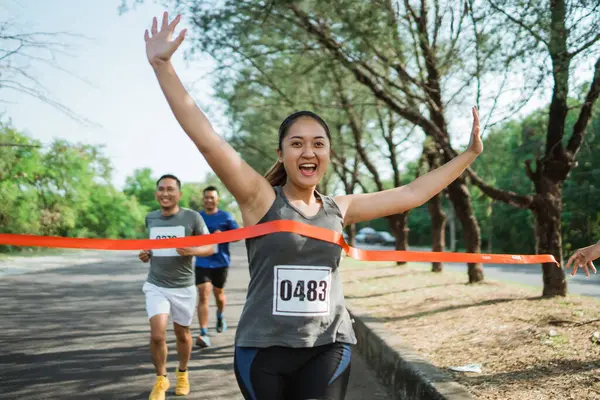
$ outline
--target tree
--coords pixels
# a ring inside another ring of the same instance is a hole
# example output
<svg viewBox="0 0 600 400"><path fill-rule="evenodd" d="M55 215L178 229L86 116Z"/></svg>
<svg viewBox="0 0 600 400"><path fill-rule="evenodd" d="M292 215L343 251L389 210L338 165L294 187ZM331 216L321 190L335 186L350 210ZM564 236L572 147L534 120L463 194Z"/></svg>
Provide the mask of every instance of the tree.
<svg viewBox="0 0 600 400"><path fill-rule="evenodd" d="M129 196L134 196L137 200L148 212L157 208L157 204L155 196L156 188L156 179L152 176L154 172L149 168L143 168L134 170L133 175L126 178L125 185L123 192Z"/></svg>
<svg viewBox="0 0 600 400"><path fill-rule="evenodd" d="M336 65L330 65L326 59L309 58L292 54L285 57L255 57L250 65L233 69L218 75L218 95L228 106L229 114L233 121L233 133L228 136L235 147L254 168L264 171L272 165L277 147L277 136L264 127L278 125L283 118L280 111L282 107L290 111L308 108L317 112L328 121L334 140L333 158L335 175L343 182L344 193L353 193L360 181L360 165L364 166L377 190L400 186L401 182L398 149L403 141L398 138L400 131L411 131L400 124L397 116L379 103L361 86L346 78ZM406 250L408 246L406 219L407 212L388 217L391 230L397 239L397 249ZM333 183L330 173L322 183L320 190L327 193ZM381 172L382 168L392 171L392 178L389 185L385 184ZM302 85L297 85L293 78L300 75L306 76Z"/></svg>
<svg viewBox="0 0 600 400"><path fill-rule="evenodd" d="M600 193L600 168L598 168L597 156L600 152L600 107L597 103L588 128L588 132L583 141L577 156L578 167L571 172L563 187L563 196L564 202L562 223L563 233L563 248L568 251L583 247L599 239L600 229L600 209L597 198ZM575 114L571 113L568 118L567 126L572 126L575 122Z"/></svg>
<svg viewBox="0 0 600 400"><path fill-rule="evenodd" d="M102 154L102 148L56 140L48 146L44 146L9 126L3 125L0 130L0 141L11 142L14 146L0 146L0 189L3 195L0 207L0 223L3 232L10 233L57 235L75 237L114 237L127 238L140 237L143 232L143 208L133 199L115 189L110 183L112 169L109 160Z"/></svg>
<svg viewBox="0 0 600 400"><path fill-rule="evenodd" d="M81 39L81 36L66 32L55 32L19 31L14 21L5 18L0 23L0 91L15 91L37 99L51 106L76 121L83 124L94 124L93 122L78 114L70 108L52 96L44 85L42 80L36 77L31 71L33 66L45 66L63 72L71 77L78 77L75 73L67 70L57 61L62 57L70 56L69 51L72 47L74 39Z"/></svg>
<svg viewBox="0 0 600 400"><path fill-rule="evenodd" d="M525 162L525 169L527 176L534 186L534 194L521 195L517 193L499 189L489 185L471 171L471 179L482 191L491 197L516 207L528 209L533 213L535 221L536 252L553 254L561 263L563 258L561 228L563 185L569 174L577 164L576 158L586 133L594 104L600 94L600 56L596 61L585 94L577 107L569 106L569 95L572 91L572 75L576 65L600 50L600 14L597 3L578 0L552 0L540 2L522 2L518 0L490 1L489 5L504 28L506 41L511 44L510 48L527 48L531 50L524 58L527 66L532 55L533 59L540 60L536 55L543 55L548 61L545 65L552 77L552 91L547 120L543 127L533 127L529 129L543 129L545 133L543 149L535 155L535 164L531 158ZM544 296L567 295L567 286L564 271L553 264L543 264ZM567 126L567 118L572 112L577 112L577 120L571 128ZM516 57L522 55L511 53L508 57Z"/></svg>
<svg viewBox="0 0 600 400"><path fill-rule="evenodd" d="M198 49L212 54L223 68L241 62L252 65L258 59L262 58L271 63L285 63L288 56L295 55L322 60L324 56L352 75L355 81L370 91L372 95L397 115L435 140L436 149L445 163L457 154L451 146L446 110L449 105L460 103L467 89L475 85L480 88L485 71L489 71L496 66L491 56L497 47L494 41L482 34L481 21L470 17L469 9L450 1L435 1L433 7L423 0L416 7L409 1L395 3L389 0L365 2L339 0L326 2L316 1L295 2L283 0L264 2L225 1L213 4L198 0L184 3L171 1L189 14L198 39L194 44ZM472 206L466 180L464 176L449 186L448 193L464 232L467 252L480 252L480 231ZM477 282L484 278L481 264L469 264L469 282ZM483 92L474 89L482 101L488 100Z"/></svg>
<svg viewBox="0 0 600 400"><path fill-rule="evenodd" d="M112 185L102 184L94 184L91 189L90 201L87 208L78 213L75 229L78 236L87 237L110 238L121 238L125 239L142 238L146 236L145 223L146 209L137 202L136 198L130 197L114 188Z"/></svg>
<svg viewBox="0 0 600 400"><path fill-rule="evenodd" d="M28 180L42 172L42 155L40 149L40 143L35 141L19 132L11 126L4 124L0 124L0 142L15 144L19 146L0 146L0 193L2 193L2 200L0 204L0 228L3 233L18 233L33 234L39 232L40 226L40 210L37 203L37 193L30 188Z"/></svg>
<svg viewBox="0 0 600 400"><path fill-rule="evenodd" d="M235 199L226 188L214 173L207 173L202 181L198 183L188 183L184 184L183 195L184 197L188 196L188 202L182 201L182 205L198 211L203 210L203 202L202 198L204 189L209 186L213 186L217 188L219 193L219 208L230 213L239 224L242 222L240 210Z"/></svg>
<svg viewBox="0 0 600 400"><path fill-rule="evenodd" d="M91 191L96 183L109 183L111 172L110 161L103 155L101 147L79 144L73 144L63 140L55 140L44 153L41 162L43 166L42 172L28 179L38 196L38 205L42 211L41 224L42 234L52 235L77 236L78 232L76 228L78 217L83 210L87 210L91 201Z"/></svg>

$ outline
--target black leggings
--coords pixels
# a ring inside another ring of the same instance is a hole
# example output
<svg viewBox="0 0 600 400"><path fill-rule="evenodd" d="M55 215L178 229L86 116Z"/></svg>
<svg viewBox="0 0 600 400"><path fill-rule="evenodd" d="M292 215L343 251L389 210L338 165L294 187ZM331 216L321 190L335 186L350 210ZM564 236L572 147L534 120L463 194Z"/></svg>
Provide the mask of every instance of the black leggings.
<svg viewBox="0 0 600 400"><path fill-rule="evenodd" d="M265 348L235 347L234 367L237 380L245 400L305 400L309 399L336 400L344 400L350 374L351 349L350 345L341 343L335 343L311 348L291 348L278 346Z"/></svg>

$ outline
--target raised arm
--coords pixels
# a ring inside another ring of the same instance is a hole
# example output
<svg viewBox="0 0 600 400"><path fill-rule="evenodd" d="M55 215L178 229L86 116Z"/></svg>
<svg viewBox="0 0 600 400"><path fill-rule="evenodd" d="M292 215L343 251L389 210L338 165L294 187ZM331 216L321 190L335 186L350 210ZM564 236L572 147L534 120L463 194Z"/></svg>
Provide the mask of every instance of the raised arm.
<svg viewBox="0 0 600 400"><path fill-rule="evenodd" d="M194 143L216 174L235 198L240 207L245 226L254 225L265 214L276 197L269 183L261 175L248 165L230 145L215 132L208 119L196 104L183 85L176 73L171 62L171 57L184 40L185 29L172 41L174 31L181 18L179 15L169 24L168 15L165 11L159 32L158 27L158 20L154 18L150 33L146 29L145 36L147 57L154 70L161 88L174 115L181 126L188 136Z"/></svg>
<svg viewBox="0 0 600 400"><path fill-rule="evenodd" d="M334 199L344 215L344 224L347 225L395 214L420 206L436 195L461 175L464 171L477 157L483 149L480 133L478 110L474 106L472 110L473 118L473 125L470 144L467 150L444 165L418 178L406 185L396 188L373 193L339 196Z"/></svg>

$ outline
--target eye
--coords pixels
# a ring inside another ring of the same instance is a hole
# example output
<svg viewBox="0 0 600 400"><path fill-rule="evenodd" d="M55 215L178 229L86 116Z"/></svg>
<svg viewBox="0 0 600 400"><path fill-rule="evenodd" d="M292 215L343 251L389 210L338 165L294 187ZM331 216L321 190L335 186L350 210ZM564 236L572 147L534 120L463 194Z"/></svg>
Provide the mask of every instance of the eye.
<svg viewBox="0 0 600 400"><path fill-rule="evenodd" d="M299 147L303 144L299 141L293 141L292 143L291 141L291 146L294 147Z"/></svg>
<svg viewBox="0 0 600 400"><path fill-rule="evenodd" d="M324 147L325 145L325 143L323 142L316 142L315 145L317 147Z"/></svg>

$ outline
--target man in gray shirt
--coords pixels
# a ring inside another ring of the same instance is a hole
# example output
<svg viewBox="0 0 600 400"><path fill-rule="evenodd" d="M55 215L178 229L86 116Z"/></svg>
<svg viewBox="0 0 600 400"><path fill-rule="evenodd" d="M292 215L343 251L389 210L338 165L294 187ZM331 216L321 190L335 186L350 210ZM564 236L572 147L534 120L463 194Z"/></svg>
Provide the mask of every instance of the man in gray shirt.
<svg viewBox="0 0 600 400"><path fill-rule="evenodd" d="M150 396L150 400L163 400L170 384L166 374L166 362L167 356L166 333L169 314L171 313L176 337L179 366L177 372L176 395L188 395L190 390L187 368L192 348L192 340L190 328L196 306L197 294L195 283L193 261L194 256L205 257L214 254L214 246L201 246L189 248L146 250L140 252L139 257L144 263L151 262L147 279L143 286L146 300L146 308L150 322L151 334L150 346L153 363L156 369L157 379ZM151 239L166 239L208 234L208 230L200 214L192 210L180 207L178 204L181 197L181 184L178 178L172 175L163 175L157 182L156 197L161 209L149 213L146 218L146 225Z"/></svg>

